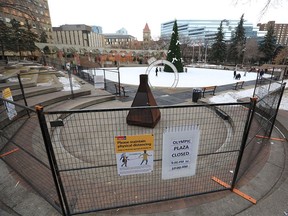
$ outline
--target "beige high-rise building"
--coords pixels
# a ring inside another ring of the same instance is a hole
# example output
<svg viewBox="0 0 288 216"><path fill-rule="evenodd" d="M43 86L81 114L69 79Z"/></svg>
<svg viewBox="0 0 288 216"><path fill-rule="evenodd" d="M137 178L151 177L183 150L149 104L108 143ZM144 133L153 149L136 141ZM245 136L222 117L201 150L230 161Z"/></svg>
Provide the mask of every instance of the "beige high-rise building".
<svg viewBox="0 0 288 216"><path fill-rule="evenodd" d="M10 23L11 20L14 19L20 22L23 27L27 19L29 23L32 27L32 31L36 33L40 36L41 32L44 31L47 36L47 43L53 43L52 30L51 20L49 11L48 0L8 0L0 0L0 19L6 23Z"/></svg>
<svg viewBox="0 0 288 216"><path fill-rule="evenodd" d="M274 28L274 32L277 39L277 44L284 45L282 46L287 46L288 44L288 24L283 24L275 23L275 21L270 21L267 23L258 23L257 26L258 26L260 31L267 31L268 27L268 26L272 25Z"/></svg>
<svg viewBox="0 0 288 216"><path fill-rule="evenodd" d="M100 48L104 47L104 36L101 34L96 33L92 31L92 27L90 26L85 25L81 24L82 25L62 25L59 27L53 27L53 33L54 43L57 44L61 44L74 45L88 47Z"/></svg>

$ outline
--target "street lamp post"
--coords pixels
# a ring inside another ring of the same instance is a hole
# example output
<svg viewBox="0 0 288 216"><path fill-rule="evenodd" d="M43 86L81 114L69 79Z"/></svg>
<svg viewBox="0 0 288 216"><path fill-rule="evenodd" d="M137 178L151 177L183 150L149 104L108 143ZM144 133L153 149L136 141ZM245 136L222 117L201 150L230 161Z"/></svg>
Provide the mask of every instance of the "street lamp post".
<svg viewBox="0 0 288 216"><path fill-rule="evenodd" d="M206 41L205 44L205 60L204 61L206 65L207 59L207 53L208 41Z"/></svg>
<svg viewBox="0 0 288 216"><path fill-rule="evenodd" d="M242 50L242 68L244 64L244 60L246 48L246 37L245 37Z"/></svg>
<svg viewBox="0 0 288 216"><path fill-rule="evenodd" d="M198 57L198 61L201 61L201 46L199 41L198 48L199 46Z"/></svg>
<svg viewBox="0 0 288 216"><path fill-rule="evenodd" d="M41 52L43 64L45 67L47 65L46 60L45 54L43 50L41 50Z"/></svg>
<svg viewBox="0 0 288 216"><path fill-rule="evenodd" d="M67 68L68 72L69 81L71 92L72 99L74 99L73 82L72 81L71 68L73 70L72 66L73 67L71 64L67 64Z"/></svg>
<svg viewBox="0 0 288 216"><path fill-rule="evenodd" d="M21 59L21 55L19 42L20 38L20 32L18 31L16 32L17 36L17 51L19 55L19 60L18 58L19 62Z"/></svg>
<svg viewBox="0 0 288 216"><path fill-rule="evenodd" d="M195 45L193 41L192 54L192 63L194 63L194 47Z"/></svg>

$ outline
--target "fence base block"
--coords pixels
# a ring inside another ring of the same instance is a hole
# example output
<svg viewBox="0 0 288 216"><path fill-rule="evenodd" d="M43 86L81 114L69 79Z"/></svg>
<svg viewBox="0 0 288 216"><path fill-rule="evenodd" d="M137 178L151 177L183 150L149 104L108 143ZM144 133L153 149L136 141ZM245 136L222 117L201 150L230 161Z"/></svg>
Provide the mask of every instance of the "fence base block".
<svg viewBox="0 0 288 216"><path fill-rule="evenodd" d="M234 188L235 189L230 190L233 192L247 200L254 204L256 204L257 201L255 201L257 200L248 195L244 193L239 190ZM226 188L230 188L232 187L228 184L213 176L212 179L213 180L219 184L225 187Z"/></svg>
<svg viewBox="0 0 288 216"><path fill-rule="evenodd" d="M256 135L256 138L260 138L273 140L278 141L287 141L285 139L281 138L269 137L260 135Z"/></svg>

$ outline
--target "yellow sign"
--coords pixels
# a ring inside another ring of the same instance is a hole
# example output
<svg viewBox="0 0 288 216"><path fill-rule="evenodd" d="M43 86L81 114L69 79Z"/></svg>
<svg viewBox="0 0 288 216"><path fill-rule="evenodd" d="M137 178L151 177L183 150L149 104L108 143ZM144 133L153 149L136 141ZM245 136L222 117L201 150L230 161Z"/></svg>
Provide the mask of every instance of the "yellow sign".
<svg viewBox="0 0 288 216"><path fill-rule="evenodd" d="M154 136L150 134L151 135L145 135L125 136L116 136L114 140L115 140L116 148L116 153L131 152L147 150L153 150L154 148Z"/></svg>
<svg viewBox="0 0 288 216"><path fill-rule="evenodd" d="M11 99L12 95L10 88L7 88L3 90L2 93L4 99Z"/></svg>

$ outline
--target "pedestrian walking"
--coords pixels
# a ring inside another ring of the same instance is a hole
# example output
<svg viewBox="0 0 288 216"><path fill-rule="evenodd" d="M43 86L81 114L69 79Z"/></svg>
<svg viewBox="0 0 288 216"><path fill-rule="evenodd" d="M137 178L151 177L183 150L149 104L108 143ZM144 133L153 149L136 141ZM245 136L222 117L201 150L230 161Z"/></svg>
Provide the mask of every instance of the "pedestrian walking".
<svg viewBox="0 0 288 216"><path fill-rule="evenodd" d="M261 80L264 74L264 70L262 69L260 72L260 78Z"/></svg>
<svg viewBox="0 0 288 216"><path fill-rule="evenodd" d="M158 68L157 66L155 70L156 76L158 76Z"/></svg>

